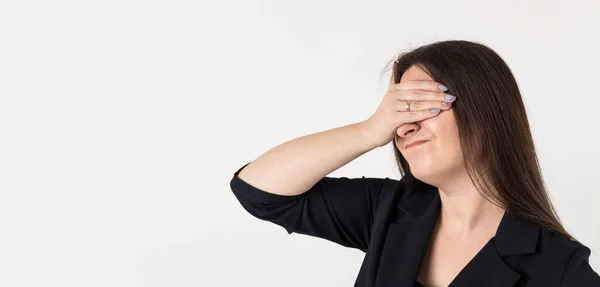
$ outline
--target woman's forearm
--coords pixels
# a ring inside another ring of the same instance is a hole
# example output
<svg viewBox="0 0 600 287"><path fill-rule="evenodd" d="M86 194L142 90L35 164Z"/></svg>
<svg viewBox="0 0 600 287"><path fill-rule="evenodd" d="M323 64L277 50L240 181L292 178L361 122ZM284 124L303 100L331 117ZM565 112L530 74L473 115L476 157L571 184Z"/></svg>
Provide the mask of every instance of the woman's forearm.
<svg viewBox="0 0 600 287"><path fill-rule="evenodd" d="M297 195L307 191L322 178L367 152L378 146L372 143L365 134L364 121L300 137L281 144L271 149L257 158L241 170L238 177L252 186L270 193L282 195Z"/></svg>

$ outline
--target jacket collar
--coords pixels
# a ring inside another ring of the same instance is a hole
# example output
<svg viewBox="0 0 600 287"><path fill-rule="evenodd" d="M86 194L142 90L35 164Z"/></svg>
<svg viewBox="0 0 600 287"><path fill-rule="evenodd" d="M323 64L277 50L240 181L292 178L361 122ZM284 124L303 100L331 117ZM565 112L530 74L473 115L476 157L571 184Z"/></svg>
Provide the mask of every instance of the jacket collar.
<svg viewBox="0 0 600 287"><path fill-rule="evenodd" d="M500 256L519 255L535 252L540 228L535 226L523 223L513 216L505 212L498 227L497 233L494 237L494 242ZM409 190L405 198L398 203L397 207L413 220L424 220L434 218L434 223L441 206L441 202L438 189L434 187L426 190L416 192Z"/></svg>
<svg viewBox="0 0 600 287"><path fill-rule="evenodd" d="M422 260L428 248L435 223L441 208L441 203L439 191L435 186L428 189L416 191L406 190L402 198L395 198L398 202L389 215L389 222L378 270L378 278L391 278L389 282L377 281L375 286L412 286L416 281ZM496 234L461 271L448 287L465 286L482 286L505 287L512 286L519 280L520 275L509 267L501 257L507 256L528 254L536 251L537 244L540 228L535 226L525 224L506 212L505 211L498 228Z"/></svg>

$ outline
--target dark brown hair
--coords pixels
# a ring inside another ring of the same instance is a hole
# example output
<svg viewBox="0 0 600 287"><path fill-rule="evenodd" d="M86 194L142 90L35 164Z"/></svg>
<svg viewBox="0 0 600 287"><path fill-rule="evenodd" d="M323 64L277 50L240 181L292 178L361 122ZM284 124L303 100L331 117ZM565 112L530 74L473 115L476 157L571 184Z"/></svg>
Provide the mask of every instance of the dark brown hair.
<svg viewBox="0 0 600 287"><path fill-rule="evenodd" d="M518 86L509 67L498 54L488 47L480 43L461 40L437 42L419 47L409 52L405 52L394 58L393 73L395 83L399 83L404 72L413 65L420 67L435 81L446 85L450 94L456 95L459 100L454 103L451 110L455 116L463 158L470 178L483 197L523 222L548 229L563 234L572 240L576 240L564 228L546 190L536 153L525 109ZM395 144L392 144L403 182L410 188L415 189L429 185L412 176L408 163Z"/></svg>

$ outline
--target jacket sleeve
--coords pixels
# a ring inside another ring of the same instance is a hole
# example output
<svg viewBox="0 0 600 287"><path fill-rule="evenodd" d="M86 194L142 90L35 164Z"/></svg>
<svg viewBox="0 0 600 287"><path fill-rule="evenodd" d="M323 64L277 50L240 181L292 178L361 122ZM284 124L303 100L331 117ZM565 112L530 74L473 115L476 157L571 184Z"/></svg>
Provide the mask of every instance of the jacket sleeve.
<svg viewBox="0 0 600 287"><path fill-rule="evenodd" d="M561 287L600 287L600 276L591 267L589 263L590 249L584 245L580 245L573 254L563 273Z"/></svg>
<svg viewBox="0 0 600 287"><path fill-rule="evenodd" d="M296 233L323 238L347 247L359 249L366 252L369 242L374 211L377 205L377 198L383 187L384 180L395 180L387 178L367 178L325 177L320 180L306 192L298 195L287 196L270 193L259 189L249 184L238 177L239 173L249 162L236 171L230 183L231 189L245 210L255 217L282 226L289 234Z"/></svg>

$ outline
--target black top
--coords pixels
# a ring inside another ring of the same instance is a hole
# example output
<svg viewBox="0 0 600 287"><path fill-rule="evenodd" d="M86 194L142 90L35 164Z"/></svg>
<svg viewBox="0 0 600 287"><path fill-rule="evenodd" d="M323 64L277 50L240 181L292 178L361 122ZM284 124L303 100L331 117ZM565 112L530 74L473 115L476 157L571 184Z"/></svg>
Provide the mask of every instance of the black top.
<svg viewBox="0 0 600 287"><path fill-rule="evenodd" d="M269 221L284 228L289 234L296 233L319 237L344 246L361 250L366 253L354 286L359 287L395 287L414 286L423 257L426 251L441 204L438 188L432 187L425 190L411 191L400 181L388 178L367 178L325 177L303 194L292 196L272 194L254 187L236 176L248 163L235 172L230 182L231 189L245 210L257 218ZM495 287L526 286L530 287L541 286L600 287L600 277L589 265L590 249L580 243L568 240L564 235L542 228L526 224L505 212L500 223L496 234L456 276L448 287L467 286L486 286Z"/></svg>

